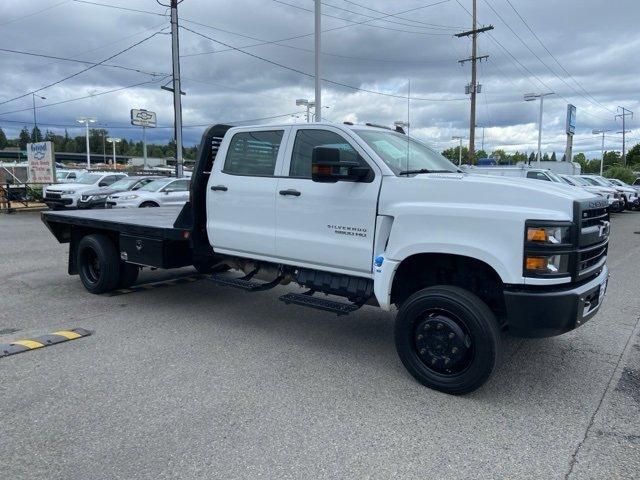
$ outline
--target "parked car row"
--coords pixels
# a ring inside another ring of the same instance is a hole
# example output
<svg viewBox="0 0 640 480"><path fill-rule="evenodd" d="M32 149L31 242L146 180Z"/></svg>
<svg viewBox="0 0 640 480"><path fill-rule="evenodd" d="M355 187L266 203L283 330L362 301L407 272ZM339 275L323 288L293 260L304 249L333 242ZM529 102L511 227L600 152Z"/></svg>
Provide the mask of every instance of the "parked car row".
<svg viewBox="0 0 640 480"><path fill-rule="evenodd" d="M484 167L466 167L467 173L500 176L517 177L551 182L579 188L607 199L610 212L617 213L625 210L640 209L640 186L629 185L619 179L608 179L598 175L587 174L581 175L558 174L548 169L532 168L524 165L514 167L510 166Z"/></svg>
<svg viewBox="0 0 640 480"><path fill-rule="evenodd" d="M68 175L64 177L66 181L47 186L44 190L43 197L44 203L54 210L69 208L87 209L98 208L126 208L172 206L181 206L189 199L189 188L190 180L159 176L129 176L125 173L101 172L81 172L74 180L67 180Z"/></svg>

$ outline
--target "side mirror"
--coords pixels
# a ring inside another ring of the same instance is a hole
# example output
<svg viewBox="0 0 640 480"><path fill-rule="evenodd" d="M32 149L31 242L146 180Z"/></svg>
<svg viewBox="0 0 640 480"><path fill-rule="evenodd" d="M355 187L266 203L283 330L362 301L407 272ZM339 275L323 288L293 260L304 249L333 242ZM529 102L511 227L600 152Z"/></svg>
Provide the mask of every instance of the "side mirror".
<svg viewBox="0 0 640 480"><path fill-rule="evenodd" d="M369 168L362 166L359 162L345 159L345 152L339 148L332 147L318 146L313 149L312 156L312 179L314 182L327 183L334 183L338 181L351 181L356 182L361 180L369 174Z"/></svg>

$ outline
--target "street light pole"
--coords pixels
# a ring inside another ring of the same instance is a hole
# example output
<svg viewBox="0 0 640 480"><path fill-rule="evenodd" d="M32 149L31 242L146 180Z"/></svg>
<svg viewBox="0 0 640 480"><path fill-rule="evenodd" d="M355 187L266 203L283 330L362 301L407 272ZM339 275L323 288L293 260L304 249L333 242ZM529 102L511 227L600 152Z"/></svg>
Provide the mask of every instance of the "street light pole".
<svg viewBox="0 0 640 480"><path fill-rule="evenodd" d="M310 108L315 107L316 103L312 102L307 99L297 99L296 102L296 106L305 106L306 108L306 122L309 123L310 121Z"/></svg>
<svg viewBox="0 0 640 480"><path fill-rule="evenodd" d="M321 86L321 0L315 0L315 103L316 107L315 111L316 115L316 121L320 122L322 115Z"/></svg>
<svg viewBox="0 0 640 480"><path fill-rule="evenodd" d="M113 169L116 169L116 143L118 143L122 140L119 138L113 137L109 137L108 139L107 137L107 142L112 143L113 154L112 161L113 165Z"/></svg>
<svg viewBox="0 0 640 480"><path fill-rule="evenodd" d="M461 166L462 158L462 145L463 137L459 136L454 136L453 135L452 140L459 140L459 159L458 166Z"/></svg>
<svg viewBox="0 0 640 480"><path fill-rule="evenodd" d="M89 129L89 123L94 123L98 120L93 117L77 117L77 122L85 125L86 141L86 156L87 170L90 170L90 152Z"/></svg>
<svg viewBox="0 0 640 480"><path fill-rule="evenodd" d="M604 175L603 174L604 156L604 149L605 133L610 131L611 130L597 129L593 129L592 132L595 136L596 135L602 134L601 147L601 159L600 172L600 176Z"/></svg>
<svg viewBox="0 0 640 480"><path fill-rule="evenodd" d="M176 174L177 178L183 177L183 160L182 137L182 124L181 89L180 64L178 26L178 0L171 0L171 26L172 48L172 65L174 109L174 127L175 131L174 135L176 144Z"/></svg>
<svg viewBox="0 0 640 480"><path fill-rule="evenodd" d="M35 97L36 97L35 93L32 93L33 110L34 128L35 141L38 142L39 140L36 112ZM46 97L40 96L37 97L43 100L47 98Z"/></svg>
<svg viewBox="0 0 640 480"><path fill-rule="evenodd" d="M549 95L553 95L555 92L549 92L545 93L528 93L524 95L524 101L532 101L538 98L540 99L539 113L538 126L538 143L537 160L537 164L538 168L540 167L541 157L541 143L542 129L543 109L544 97Z"/></svg>

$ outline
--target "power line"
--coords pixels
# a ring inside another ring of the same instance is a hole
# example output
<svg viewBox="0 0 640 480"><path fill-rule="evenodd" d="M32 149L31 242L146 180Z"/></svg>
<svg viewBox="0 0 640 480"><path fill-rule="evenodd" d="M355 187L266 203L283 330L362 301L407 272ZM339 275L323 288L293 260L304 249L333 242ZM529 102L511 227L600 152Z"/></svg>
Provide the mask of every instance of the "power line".
<svg viewBox="0 0 640 480"><path fill-rule="evenodd" d="M73 102L89 98L91 98L121 91L140 86L154 83L158 83L163 81L170 76L167 76L137 83L122 87L86 95L57 102L40 105L35 108L40 109ZM10 111L0 113L0 115L5 115L14 113L18 113L26 111L32 111L33 107L26 108Z"/></svg>
<svg viewBox="0 0 640 480"><path fill-rule="evenodd" d="M374 9L355 2L350 0L344 0L345 2L359 7L379 14L388 15L392 17L407 21L415 22L416 23L433 27L438 27L443 29L458 30L460 29L460 27L454 26L450 26L438 24L431 23L399 16L400 14L390 14L386 12Z"/></svg>
<svg viewBox="0 0 640 480"><path fill-rule="evenodd" d="M504 24L525 47L533 54L535 58L539 60L552 74L554 76L563 83L570 89L590 103L595 104L600 107L610 111L611 113L615 113L596 101L595 102L583 94L579 92L571 85L554 71L541 57L537 55L533 49L521 38L518 34L506 21L500 14L488 1L489 0L484 0L484 2L498 17Z"/></svg>
<svg viewBox="0 0 640 480"><path fill-rule="evenodd" d="M0 48L1 52L13 53L27 56L31 56L69 62L80 63L94 66L99 66L120 69L153 76L158 76L167 75L166 73L150 72L135 68L112 64L99 63L90 61L63 57L36 53L10 49Z"/></svg>
<svg viewBox="0 0 640 480"><path fill-rule="evenodd" d="M84 0L71 0L75 2L79 3L97 6L107 7L109 8L138 13L142 13L165 17L169 16L167 14L163 14L156 12L144 10L135 9L126 7L119 6Z"/></svg>
<svg viewBox="0 0 640 480"><path fill-rule="evenodd" d="M4 22L0 23L0 27L9 24L34 16L59 6L70 2L72 0L65 0L52 5L46 7L35 12L18 17L12 19Z"/></svg>
<svg viewBox="0 0 640 480"><path fill-rule="evenodd" d="M233 46L181 25L181 28L201 37L210 40L247 55L273 65L299 74L311 78L315 78L315 75L303 71L280 63ZM324 78L323 79L324 82L358 91L406 100L406 96L360 88L347 84ZM439 99L418 97L411 97L411 100L431 101L435 102L456 101L466 101L466 98Z"/></svg>
<svg viewBox="0 0 640 480"><path fill-rule="evenodd" d="M375 18L373 17L365 22L354 21L329 14L324 13L321 15L347 22L354 25L362 25L375 28L405 33L436 36L450 36L450 33L439 33L416 31L411 31L377 25L372 25L368 23L374 21L384 19L382 18ZM314 11L311 9L288 3L281 0L271 0L277 3L301 10L313 13ZM445 3L451 0L444 0L438 3Z"/></svg>
<svg viewBox="0 0 640 480"><path fill-rule="evenodd" d="M162 30L152 34L120 51L110 56L105 59L75 73L51 83L32 91L22 94L11 99L0 102L0 105L3 105L41 91L64 82L96 67L101 65L110 60L124 53L149 40L162 32Z"/></svg>
<svg viewBox="0 0 640 480"><path fill-rule="evenodd" d="M571 78L578 86L582 91L590 97L597 103L610 112L615 114L615 112L602 104L581 85L570 73L559 61L551 52L542 41L539 37L513 5L510 0L505 0L520 19L525 26L536 39L549 55L569 78Z"/></svg>
<svg viewBox="0 0 640 480"><path fill-rule="evenodd" d="M309 34L300 35L283 39L270 41L249 35L216 27L198 22L190 19L182 18L182 21L195 25L252 40L261 42L253 44L237 47L240 48L250 48L267 45L274 45L291 49L311 53L315 50L296 46L279 43L285 41L301 38L313 35L313 33ZM363 57L326 52L321 52L322 56L327 56L355 60L390 63L424 64L449 63L450 59L436 60L430 60L418 59L414 60L394 59L386 59ZM223 49L181 55L181 58L188 58L198 56L220 53L231 51L235 51L235 48L227 48ZM329 31L324 29L323 33Z"/></svg>

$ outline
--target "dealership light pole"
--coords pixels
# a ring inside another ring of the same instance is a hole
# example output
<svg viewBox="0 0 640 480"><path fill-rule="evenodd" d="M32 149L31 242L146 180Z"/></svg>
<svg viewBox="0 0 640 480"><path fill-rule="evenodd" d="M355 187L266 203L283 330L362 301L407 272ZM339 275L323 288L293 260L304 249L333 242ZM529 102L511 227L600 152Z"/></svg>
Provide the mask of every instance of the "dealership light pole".
<svg viewBox="0 0 640 480"><path fill-rule="evenodd" d="M315 0L315 103L316 121L320 123L322 114L321 89L321 0Z"/></svg>
<svg viewBox="0 0 640 480"><path fill-rule="evenodd" d="M113 169L116 169L116 144L120 142L121 140L120 138L114 137L109 137L105 140L113 145L112 146L113 158L112 156Z"/></svg>
<svg viewBox="0 0 640 480"><path fill-rule="evenodd" d="M605 134L611 130L597 129L593 129L592 132L595 135L602 135L601 146L601 159L600 172L600 176L604 175L603 174L604 154L604 150Z"/></svg>
<svg viewBox="0 0 640 480"><path fill-rule="evenodd" d="M87 170L90 170L90 152L89 129L89 124L94 123L98 120L94 117L77 117L77 122L85 125L86 135L86 154Z"/></svg>
<svg viewBox="0 0 640 480"><path fill-rule="evenodd" d="M310 121L310 109L316 106L315 102L311 101L307 99L297 99L296 102L296 106L305 106L306 108L306 122L309 123Z"/></svg>
<svg viewBox="0 0 640 480"><path fill-rule="evenodd" d="M461 166L462 158L462 145L463 137L461 136L452 136L452 140L459 140L459 159L458 166Z"/></svg>
<svg viewBox="0 0 640 480"><path fill-rule="evenodd" d="M524 94L524 101L533 101L538 98L540 99L539 115L538 126L538 141L537 162L537 166L540 167L541 155L541 141L542 129L543 107L544 97L555 94L553 92L549 92L545 93L528 93Z"/></svg>
<svg viewBox="0 0 640 480"><path fill-rule="evenodd" d="M35 142L38 142L39 140L37 124L36 111L35 98L36 96L40 99L45 101L46 97L38 95L32 92L33 110L34 128Z"/></svg>

